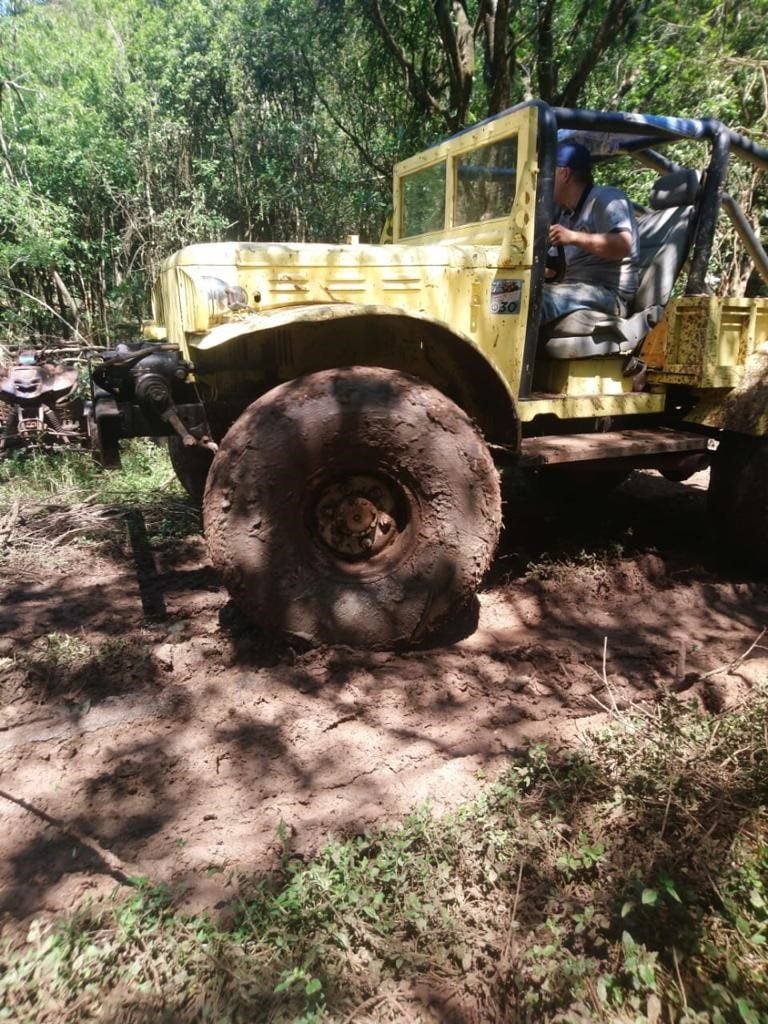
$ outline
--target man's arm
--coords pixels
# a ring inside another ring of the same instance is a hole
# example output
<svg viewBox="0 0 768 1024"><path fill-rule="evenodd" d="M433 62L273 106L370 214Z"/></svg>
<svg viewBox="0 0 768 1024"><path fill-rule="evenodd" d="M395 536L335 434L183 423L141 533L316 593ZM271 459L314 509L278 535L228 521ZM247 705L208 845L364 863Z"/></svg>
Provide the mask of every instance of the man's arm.
<svg viewBox="0 0 768 1024"><path fill-rule="evenodd" d="M574 245L598 257L609 260L621 260L630 254L632 249L632 234L628 231L620 231L605 233L593 233L571 230L561 224L555 224L550 227L549 234L549 241L551 245Z"/></svg>

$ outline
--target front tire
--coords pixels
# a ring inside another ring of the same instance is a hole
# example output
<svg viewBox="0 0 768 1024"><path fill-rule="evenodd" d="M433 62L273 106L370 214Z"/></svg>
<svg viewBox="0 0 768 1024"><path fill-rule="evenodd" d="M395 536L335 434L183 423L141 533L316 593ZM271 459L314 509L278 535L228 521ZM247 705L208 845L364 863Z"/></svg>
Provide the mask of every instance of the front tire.
<svg viewBox="0 0 768 1024"><path fill-rule="evenodd" d="M356 367L318 372L282 385L255 401L228 431L209 473L204 502L204 520L210 554L234 600L252 621L267 629L323 643L343 643L358 647L382 647L421 639L473 595L492 558L500 530L501 506L498 476L486 444L467 415L449 399L422 381L382 368Z"/></svg>

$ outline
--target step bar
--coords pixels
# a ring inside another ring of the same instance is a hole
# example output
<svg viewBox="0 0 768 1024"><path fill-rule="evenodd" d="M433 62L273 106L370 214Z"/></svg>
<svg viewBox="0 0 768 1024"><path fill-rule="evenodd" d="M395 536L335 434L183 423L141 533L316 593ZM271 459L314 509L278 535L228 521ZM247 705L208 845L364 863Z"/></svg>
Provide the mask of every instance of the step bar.
<svg viewBox="0 0 768 1024"><path fill-rule="evenodd" d="M639 429L523 438L521 447L520 466L532 468L552 465L589 463L593 466L623 460L634 467L653 466L693 456L701 456L702 463L717 448L718 442L706 435L661 428Z"/></svg>

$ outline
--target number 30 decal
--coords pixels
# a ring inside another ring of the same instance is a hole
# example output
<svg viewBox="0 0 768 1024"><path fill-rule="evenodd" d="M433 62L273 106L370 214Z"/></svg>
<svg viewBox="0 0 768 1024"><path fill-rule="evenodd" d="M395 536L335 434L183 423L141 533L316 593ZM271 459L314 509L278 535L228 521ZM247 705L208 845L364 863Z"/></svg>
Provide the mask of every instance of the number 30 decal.
<svg viewBox="0 0 768 1024"><path fill-rule="evenodd" d="M515 315L519 313L522 294L523 281L518 279L496 279L491 284L491 291L489 303L490 314L501 315Z"/></svg>

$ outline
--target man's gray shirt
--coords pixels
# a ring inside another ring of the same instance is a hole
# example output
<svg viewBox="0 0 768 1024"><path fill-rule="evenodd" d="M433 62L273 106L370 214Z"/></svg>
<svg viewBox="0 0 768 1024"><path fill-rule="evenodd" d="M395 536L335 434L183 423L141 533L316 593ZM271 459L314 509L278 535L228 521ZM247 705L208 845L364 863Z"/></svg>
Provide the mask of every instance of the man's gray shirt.
<svg viewBox="0 0 768 1024"><path fill-rule="evenodd" d="M638 233L634 215L630 202L622 191L614 187L593 185L574 212L562 211L558 222L571 230L599 234L628 231L632 237L632 246L630 254L620 261L611 261L588 252L575 245L565 245L566 269L562 284L577 283L594 284L616 291L623 300L631 300L637 288Z"/></svg>

